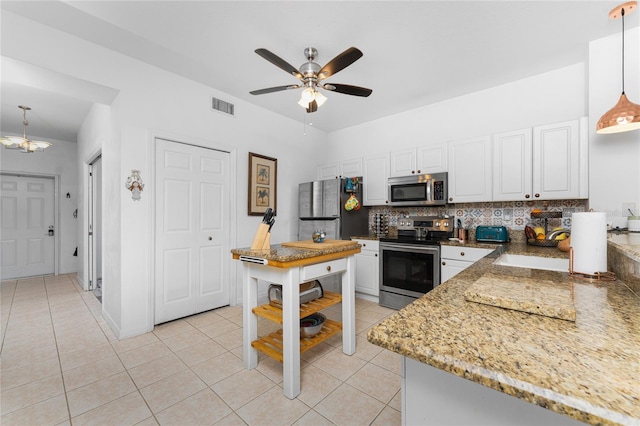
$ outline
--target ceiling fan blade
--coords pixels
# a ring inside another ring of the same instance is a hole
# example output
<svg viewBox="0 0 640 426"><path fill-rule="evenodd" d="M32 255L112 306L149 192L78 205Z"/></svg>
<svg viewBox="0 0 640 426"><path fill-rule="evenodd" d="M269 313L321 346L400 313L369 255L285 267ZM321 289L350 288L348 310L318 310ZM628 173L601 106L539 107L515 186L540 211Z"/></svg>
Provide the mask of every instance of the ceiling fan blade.
<svg viewBox="0 0 640 426"><path fill-rule="evenodd" d="M258 95L270 93L287 90L292 89L296 89L302 87L301 85L286 85L284 86L279 86L262 89L251 91L250 94L254 95Z"/></svg>
<svg viewBox="0 0 640 426"><path fill-rule="evenodd" d="M303 77L299 70L294 67L290 64L278 56L268 50L263 48L260 48L255 50L256 53L265 59L283 70L288 73L301 80Z"/></svg>
<svg viewBox="0 0 640 426"><path fill-rule="evenodd" d="M341 84L332 83L330 84L325 84L320 87L327 90L345 94L363 97L368 97L372 93L372 89L357 86Z"/></svg>
<svg viewBox="0 0 640 426"><path fill-rule="evenodd" d="M318 81L325 79L338 72L350 65L364 55L358 48L351 47L337 56L325 65L318 73Z"/></svg>
<svg viewBox="0 0 640 426"><path fill-rule="evenodd" d="M316 101L314 100L310 102L306 110L308 114L309 113L316 112L318 109L318 105Z"/></svg>

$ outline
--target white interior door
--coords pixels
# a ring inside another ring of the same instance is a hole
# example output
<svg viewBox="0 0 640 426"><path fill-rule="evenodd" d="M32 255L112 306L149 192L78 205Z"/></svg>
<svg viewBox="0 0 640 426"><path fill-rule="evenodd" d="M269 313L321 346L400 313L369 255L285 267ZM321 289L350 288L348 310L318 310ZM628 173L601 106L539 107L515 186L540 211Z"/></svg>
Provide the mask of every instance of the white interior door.
<svg viewBox="0 0 640 426"><path fill-rule="evenodd" d="M89 164L89 176L88 225L88 249L89 253L88 260L88 290L102 289L102 222L101 218L102 210L102 195L101 191L102 185L102 163L101 156L99 156Z"/></svg>
<svg viewBox="0 0 640 426"><path fill-rule="evenodd" d="M156 240L155 269L156 284L155 299L155 324L172 320L229 304L229 273L230 253L229 212L229 153L164 140L156 138Z"/></svg>
<svg viewBox="0 0 640 426"><path fill-rule="evenodd" d="M1 182L0 202L1 206L1 260L2 270L0 274L2 279L10 279L38 275L55 274L55 216L54 179L50 178L26 176L2 175Z"/></svg>

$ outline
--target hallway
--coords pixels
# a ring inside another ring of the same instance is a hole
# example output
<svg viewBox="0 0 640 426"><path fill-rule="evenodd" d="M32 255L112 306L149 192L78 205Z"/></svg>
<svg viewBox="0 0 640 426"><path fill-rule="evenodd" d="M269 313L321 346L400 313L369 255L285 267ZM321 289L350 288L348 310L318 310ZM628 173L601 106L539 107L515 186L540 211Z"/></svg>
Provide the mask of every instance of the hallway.
<svg viewBox="0 0 640 426"><path fill-rule="evenodd" d="M357 425L400 425L400 363L398 355L366 342L366 329L394 311L362 299L356 299L357 353L350 357L341 353L341 333L302 355L302 393L292 401L282 395L282 375L280 362L261 357L257 370L243 370L241 356L241 307L227 307L157 326L153 332L121 341L117 340L101 316L101 305L92 292L82 292L73 274L40 277L2 282L1 293L1 423L5 425L112 424L170 425L212 424L229 425ZM271 332L278 325L264 320L259 320L259 335ZM340 305L323 312L330 318L340 320Z"/></svg>

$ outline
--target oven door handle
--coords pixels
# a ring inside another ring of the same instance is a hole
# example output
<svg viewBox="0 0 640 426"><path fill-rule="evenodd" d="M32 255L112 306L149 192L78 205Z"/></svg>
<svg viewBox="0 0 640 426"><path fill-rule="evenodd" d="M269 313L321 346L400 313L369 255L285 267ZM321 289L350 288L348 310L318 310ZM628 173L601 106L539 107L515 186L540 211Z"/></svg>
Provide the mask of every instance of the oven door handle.
<svg viewBox="0 0 640 426"><path fill-rule="evenodd" d="M382 251L385 249L390 250L404 250L412 252L434 252L439 254L440 250L440 245L427 245L413 244L409 244L389 243L391 244L384 243L380 243L379 250Z"/></svg>

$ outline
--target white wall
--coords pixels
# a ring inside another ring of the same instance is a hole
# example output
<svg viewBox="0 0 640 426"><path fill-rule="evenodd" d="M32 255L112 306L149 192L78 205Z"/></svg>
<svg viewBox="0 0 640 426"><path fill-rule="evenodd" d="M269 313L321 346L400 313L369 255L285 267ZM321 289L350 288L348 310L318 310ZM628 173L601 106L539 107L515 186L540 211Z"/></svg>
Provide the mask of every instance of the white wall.
<svg viewBox="0 0 640 426"><path fill-rule="evenodd" d="M590 207L598 211L606 211L609 217L628 216L628 211L622 208L622 203L635 203L635 214L640 215L640 130L618 134L600 135L595 133L596 124L602 115L616 104L620 96L622 84L621 77L621 34L611 36L592 41L589 46L589 118L591 134L590 139ZM625 91L630 101L640 105L640 27L625 31Z"/></svg>
<svg viewBox="0 0 640 426"><path fill-rule="evenodd" d="M59 187L55 189L58 197L58 211L59 225L56 231L58 238L58 261L57 267L59 273L68 273L77 271L79 257L73 256L76 249L77 235L77 224L78 220L73 217L74 210L79 207L78 200L79 195L77 190L78 176L76 166L77 159L76 144L71 142L50 139L43 135L33 135L26 133L30 139L38 139L50 141L53 145L42 152L37 152L29 154L14 150L8 150L1 146L0 161L0 168L2 172L18 173L52 176L58 176L59 182ZM70 193L70 198L66 198L66 193Z"/></svg>
<svg viewBox="0 0 640 426"><path fill-rule="evenodd" d="M534 126L578 118L586 115L586 67L584 62L532 77L391 116L329 134L328 157L325 162L334 162L341 158L351 158L368 154L380 153L422 145L434 144Z"/></svg>
<svg viewBox="0 0 640 426"><path fill-rule="evenodd" d="M197 143L203 146L228 150L235 156L234 175L236 190L231 199L233 223L232 246L249 246L261 218L247 215L248 151L278 158L277 218L272 237L273 244L296 238L297 230L297 183L315 177L315 151L324 144L327 134L309 127L304 137L302 124L234 98L217 90L172 74L64 33L3 11L3 55L118 90L119 94L110 107L109 119L95 110L88 118L80 138L80 161L87 162L87 156L101 146L103 166L104 295L103 314L118 336L122 338L146 332L152 328L153 250L150 239L154 208L151 195L153 191L152 168L153 137L158 136ZM139 169L146 184L141 201L134 203L123 183L133 167ZM236 114L233 118L209 109L211 95L236 104ZM232 285L237 285L234 303L240 300L240 263L232 262Z"/></svg>

